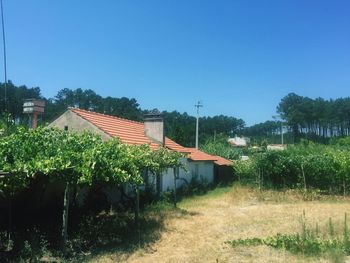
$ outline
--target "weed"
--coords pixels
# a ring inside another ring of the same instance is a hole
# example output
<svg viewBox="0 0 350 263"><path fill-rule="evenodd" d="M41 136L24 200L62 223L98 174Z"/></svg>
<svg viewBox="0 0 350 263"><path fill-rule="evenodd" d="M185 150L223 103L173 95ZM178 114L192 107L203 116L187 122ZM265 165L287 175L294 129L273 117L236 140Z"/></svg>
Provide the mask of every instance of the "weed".
<svg viewBox="0 0 350 263"><path fill-rule="evenodd" d="M345 213L344 218L344 230L343 234L344 240L343 239L344 245L344 247L345 253L350 254L350 247L349 232L347 224L347 213Z"/></svg>
<svg viewBox="0 0 350 263"><path fill-rule="evenodd" d="M330 237L334 237L335 233L334 231L334 227L332 222L332 218L330 216L328 225L329 227L329 233Z"/></svg>
<svg viewBox="0 0 350 263"><path fill-rule="evenodd" d="M333 248L335 249L330 249L327 254L327 256L332 263L343 263L345 258L344 251L342 249L338 248Z"/></svg>
<svg viewBox="0 0 350 263"><path fill-rule="evenodd" d="M306 220L305 210L300 218L301 229L301 233L291 234L282 234L278 233L273 236L265 238L255 238L239 239L226 242L232 246L251 246L264 245L279 249L284 249L293 253L300 253L309 256L314 256L327 255L335 260L334 262L341 262L345 255L350 255L350 247L349 232L347 224L347 215L345 212L344 220L343 237L336 237L334 233L334 227L331 218L329 219L328 226L330 234L330 238L321 237L318 224L316 224L315 230L309 227Z"/></svg>

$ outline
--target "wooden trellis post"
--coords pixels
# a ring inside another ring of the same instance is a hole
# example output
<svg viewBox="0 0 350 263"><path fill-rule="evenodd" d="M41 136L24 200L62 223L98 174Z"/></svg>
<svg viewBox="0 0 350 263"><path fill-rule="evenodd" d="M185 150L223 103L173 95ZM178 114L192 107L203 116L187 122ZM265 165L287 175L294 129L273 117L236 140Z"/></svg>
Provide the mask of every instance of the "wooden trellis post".
<svg viewBox="0 0 350 263"><path fill-rule="evenodd" d="M10 193L9 200L9 205L8 222L8 246L7 248L9 251L11 242L12 222L12 197ZM0 171L0 179L4 179L6 177L11 175L10 173L6 172Z"/></svg>
<svg viewBox="0 0 350 263"><path fill-rule="evenodd" d="M140 194L139 185L135 185L136 202L135 203L135 223L137 228L138 238L138 242L139 248L141 245L141 237L140 220Z"/></svg>
<svg viewBox="0 0 350 263"><path fill-rule="evenodd" d="M68 228L69 214L70 198L70 194L71 184L68 180L65 185L64 195L63 199L63 203L62 222L61 236L62 240L61 239L62 251L64 255L66 252L66 244L68 237ZM68 167L64 172L68 173L69 177L70 176L74 175L70 172L73 171L74 167Z"/></svg>
<svg viewBox="0 0 350 263"><path fill-rule="evenodd" d="M68 182L67 181L65 188L63 205L62 224L62 234L61 232L62 240L62 251L64 255L66 252L66 245L67 239L68 233L67 235L68 223L69 204L70 192L70 186Z"/></svg>

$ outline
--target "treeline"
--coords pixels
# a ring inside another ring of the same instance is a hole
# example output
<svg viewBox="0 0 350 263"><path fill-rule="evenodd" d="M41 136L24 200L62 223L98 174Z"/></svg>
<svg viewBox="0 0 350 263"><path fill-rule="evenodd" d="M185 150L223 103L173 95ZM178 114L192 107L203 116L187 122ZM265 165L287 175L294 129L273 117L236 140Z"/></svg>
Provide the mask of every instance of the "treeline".
<svg viewBox="0 0 350 263"><path fill-rule="evenodd" d="M283 128L284 139L284 143L292 143L297 142L302 138L324 143L329 141L329 139L333 137L350 135L350 97L326 100L322 98L311 99L311 98L300 96L294 93L290 93L282 99L277 108L277 112L281 120L268 121L245 128L242 132L245 136L253 138L258 141L266 139L271 143L281 143L281 133Z"/></svg>
<svg viewBox="0 0 350 263"><path fill-rule="evenodd" d="M255 145L259 145L263 142L266 141L271 144L282 144L282 130L283 132L283 144L293 144L296 139L287 123L282 121L274 121L270 120L262 123L259 123L243 129L242 132L243 135L250 138L251 144ZM307 139L311 139L310 136L302 136L299 133L297 140L298 140L302 137L306 137Z"/></svg>
<svg viewBox="0 0 350 263"><path fill-rule="evenodd" d="M6 106L8 111L14 119L21 119L23 116L22 112L23 110L23 103L24 99L33 98L43 98L40 94L40 88L38 87L28 88L24 85L20 86L15 86L10 80L5 87L7 87L6 91L7 97L6 104L5 101L5 88L4 83L0 83L0 113L2 114L5 112Z"/></svg>
<svg viewBox="0 0 350 263"><path fill-rule="evenodd" d="M290 93L282 99L277 108L277 111L290 127L294 135L303 134L313 134L322 137L329 137L349 135L350 133L350 97L326 100L322 98L311 99L311 98L300 96L294 93Z"/></svg>
<svg viewBox="0 0 350 263"><path fill-rule="evenodd" d="M24 99L33 98L39 98L46 101L45 115L43 117L43 123L49 123L65 111L69 107L75 107L124 118L137 121L142 121L145 113L150 111L147 109L142 109L135 98L129 98L123 97L119 98L111 97L103 97L99 95L91 89L62 89L52 98L46 98L42 95L39 87L31 88L24 86L15 86L10 80L7 84L7 100L8 110L12 117L19 123L27 124L26 116L22 112L22 107ZM195 132L196 118L186 113L163 111L166 130L165 129L166 136L187 147L193 147L195 143ZM213 138L218 134L223 134L227 136L238 133L244 128L245 124L243 120L238 118L221 115L212 117L204 117L200 118L200 143L204 143L209 138ZM0 86L0 113L5 112L4 89L3 82Z"/></svg>
<svg viewBox="0 0 350 263"><path fill-rule="evenodd" d="M242 135L252 138L251 142L260 142L267 138L269 143L282 143L281 133L283 129L284 143L294 143L303 138L311 139L320 142L326 142L330 137L350 135L350 97L326 100L321 98L312 99L291 93L281 99L276 111L280 115L281 120L269 120L246 128L243 119L222 115L211 117L200 117L199 143L203 144L209 139L213 139L219 135L229 136ZM149 112L149 109L142 109L135 98L127 98L103 97L90 89L62 89L52 98L42 97L40 87L29 88L25 86L15 86L10 80L7 86L8 110L17 122L27 123L26 118L22 112L23 100L29 98L39 98L46 101L46 107L43 122L46 123L50 122L61 114L69 107L75 107L142 122L145 113ZM184 146L193 147L195 143L195 117L186 113L162 111L165 121L166 135ZM4 112L5 108L4 93L4 84L0 84L0 113Z"/></svg>
<svg viewBox="0 0 350 263"><path fill-rule="evenodd" d="M209 117L201 117L199 121L199 143L203 144L210 139L214 139L218 136L224 136L227 138L241 132L245 125L244 121L238 118L221 115L219 116ZM196 118L185 113L180 113L176 111L170 112L164 111L166 135L173 139L177 142L185 146L191 147L195 147L195 140Z"/></svg>

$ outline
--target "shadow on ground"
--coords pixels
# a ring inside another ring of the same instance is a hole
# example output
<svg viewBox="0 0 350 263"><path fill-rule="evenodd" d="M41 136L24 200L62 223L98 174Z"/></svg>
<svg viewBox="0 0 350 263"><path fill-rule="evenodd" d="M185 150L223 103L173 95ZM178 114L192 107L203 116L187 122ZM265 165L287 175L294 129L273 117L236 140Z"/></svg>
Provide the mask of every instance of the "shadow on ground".
<svg viewBox="0 0 350 263"><path fill-rule="evenodd" d="M160 239L163 231L166 229L166 220L169 218L186 218L197 215L198 213L185 210L185 209L175 208L168 204L160 203L150 206L145 210L139 221L139 225L134 221L130 221L126 227L125 225L123 231L116 240L109 239L109 235L104 235L104 239L99 242L98 246L94 246L88 251L86 251L79 255L75 255L75 260L78 259L81 261L89 261L101 255L112 254L116 257L120 256L126 259L137 250L141 249L148 252L153 252L152 245Z"/></svg>

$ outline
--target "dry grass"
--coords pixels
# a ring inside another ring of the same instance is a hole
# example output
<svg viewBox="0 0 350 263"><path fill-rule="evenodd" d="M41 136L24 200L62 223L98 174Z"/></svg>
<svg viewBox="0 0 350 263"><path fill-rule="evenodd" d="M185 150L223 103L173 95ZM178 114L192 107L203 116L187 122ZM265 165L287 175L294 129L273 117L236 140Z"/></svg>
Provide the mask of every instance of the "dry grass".
<svg viewBox="0 0 350 263"><path fill-rule="evenodd" d="M90 262L220 262L330 262L328 258L309 258L264 246L254 247L232 247L225 245L224 241L241 238L258 237L262 238L279 233L294 233L300 230L299 219L305 209L307 221L311 224L318 222L320 227L326 226L331 216L334 223L342 222L345 212L350 212L350 200L337 200L336 198L305 202L302 196L292 191L283 192L269 191L262 192L245 187L233 187L229 189L216 190L204 196L189 198L184 200L179 204L180 208L188 212L180 215L169 212L164 221L164 228L160 233L160 238L146 249L140 249L127 253L109 253L93 258Z"/></svg>

